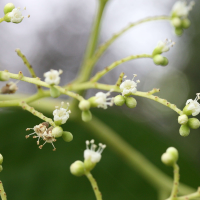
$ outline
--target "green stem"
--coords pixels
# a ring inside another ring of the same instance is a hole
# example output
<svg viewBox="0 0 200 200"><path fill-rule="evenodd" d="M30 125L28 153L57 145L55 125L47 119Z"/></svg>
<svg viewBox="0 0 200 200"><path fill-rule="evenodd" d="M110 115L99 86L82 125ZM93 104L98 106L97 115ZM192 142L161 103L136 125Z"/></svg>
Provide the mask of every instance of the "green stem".
<svg viewBox="0 0 200 200"><path fill-rule="evenodd" d="M194 193L180 197L177 198L177 200L188 200L200 198L200 186L197 191Z"/></svg>
<svg viewBox="0 0 200 200"><path fill-rule="evenodd" d="M4 18L0 18L0 23L4 21Z"/></svg>
<svg viewBox="0 0 200 200"><path fill-rule="evenodd" d="M1 180L0 182L0 195L2 200L7 200L7 196L4 190L3 185Z"/></svg>
<svg viewBox="0 0 200 200"><path fill-rule="evenodd" d="M94 192L97 200L102 200L102 196L100 191L99 190L96 180L94 179L91 173L87 171L88 172L85 172L86 177L87 177L91 184Z"/></svg>
<svg viewBox="0 0 200 200"><path fill-rule="evenodd" d="M162 189L158 191L158 200L165 200L169 195L169 191L164 190L166 189Z"/></svg>
<svg viewBox="0 0 200 200"><path fill-rule="evenodd" d="M128 165L135 170L146 180L153 186L158 190L163 189L167 191L171 191L171 186L173 182L171 178L166 175L155 166L146 159L145 157L132 147L111 129L105 124L97 119L97 118L93 117L92 121L85 123L81 121L77 121L97 137L104 141L106 145L113 149ZM179 192L182 194L186 194L194 192L194 189L182 184L180 184L180 188ZM78 120L77 117L76 120Z"/></svg>

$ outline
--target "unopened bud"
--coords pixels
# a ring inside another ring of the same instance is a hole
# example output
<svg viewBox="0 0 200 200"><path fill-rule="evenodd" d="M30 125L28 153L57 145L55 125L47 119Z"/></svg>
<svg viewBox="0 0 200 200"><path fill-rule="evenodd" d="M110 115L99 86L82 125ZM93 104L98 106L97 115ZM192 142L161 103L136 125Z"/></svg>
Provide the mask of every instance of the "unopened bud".
<svg viewBox="0 0 200 200"><path fill-rule="evenodd" d="M192 110L188 110L189 104L185 106L183 110L183 113L187 115L192 115Z"/></svg>
<svg viewBox="0 0 200 200"><path fill-rule="evenodd" d="M53 86L51 86L50 89L50 93L51 97L56 98L60 96L60 91Z"/></svg>
<svg viewBox="0 0 200 200"><path fill-rule="evenodd" d="M154 63L157 65L166 66L168 63L168 59L167 58L160 55L155 55L153 58Z"/></svg>
<svg viewBox="0 0 200 200"><path fill-rule="evenodd" d="M177 149L173 147L169 147L166 151L166 153L170 154L173 158L176 163L178 159L178 153Z"/></svg>
<svg viewBox="0 0 200 200"><path fill-rule="evenodd" d="M58 126L52 129L52 135L56 138L61 137L63 133L63 129L59 126Z"/></svg>
<svg viewBox="0 0 200 200"><path fill-rule="evenodd" d="M161 157L161 161L166 165L169 166L173 166L175 163L175 161L172 155L168 153L164 153Z"/></svg>
<svg viewBox="0 0 200 200"><path fill-rule="evenodd" d="M181 125L181 126L179 130L180 135L184 137L188 136L190 133L190 128L186 125Z"/></svg>
<svg viewBox="0 0 200 200"><path fill-rule="evenodd" d="M131 108L135 108L137 104L137 100L136 102L135 98L131 97L127 97L125 100L125 102L127 106L127 107Z"/></svg>
<svg viewBox="0 0 200 200"><path fill-rule="evenodd" d="M175 28L175 33L177 36L181 36L183 33L183 29L181 28Z"/></svg>
<svg viewBox="0 0 200 200"><path fill-rule="evenodd" d="M70 168L70 172L74 175L77 176L81 176L85 174L84 163L83 162L78 160L79 161L75 161L75 162L71 164Z"/></svg>
<svg viewBox="0 0 200 200"><path fill-rule="evenodd" d="M114 100L114 104L117 106L121 106L125 103L125 99L122 95L118 95L116 96L115 96Z"/></svg>
<svg viewBox="0 0 200 200"><path fill-rule="evenodd" d="M9 74L8 73L8 72L3 71L1 72L0 73L0 81L8 81L10 78Z"/></svg>
<svg viewBox="0 0 200 200"><path fill-rule="evenodd" d="M82 100L81 102L80 100L79 106L80 110L84 111L88 111L90 108L90 102L86 100Z"/></svg>
<svg viewBox="0 0 200 200"><path fill-rule="evenodd" d="M69 142L71 142L73 140L73 136L70 132L64 131L63 132L62 137L64 141Z"/></svg>
<svg viewBox="0 0 200 200"><path fill-rule="evenodd" d="M82 111L82 119L84 122L88 122L92 119L92 115L90 111L89 110L87 111Z"/></svg>
<svg viewBox="0 0 200 200"><path fill-rule="evenodd" d="M188 120L188 124L187 124L190 128L194 129L198 129L200 126L200 121L196 118L191 118Z"/></svg>
<svg viewBox="0 0 200 200"><path fill-rule="evenodd" d="M181 27L182 23L181 19L177 17L176 17L172 19L171 22L171 23L174 27L179 28Z"/></svg>
<svg viewBox="0 0 200 200"><path fill-rule="evenodd" d="M0 167L0 173L3 169L3 168L1 164Z"/></svg>
<svg viewBox="0 0 200 200"><path fill-rule="evenodd" d="M5 15L10 12L12 12L12 11L15 7L13 3L7 3L4 7L4 13Z"/></svg>
<svg viewBox="0 0 200 200"><path fill-rule="evenodd" d="M3 162L3 157L1 153L0 156L0 166Z"/></svg>
<svg viewBox="0 0 200 200"><path fill-rule="evenodd" d="M178 117L178 123L182 125L186 124L188 121L188 119L187 115L184 114Z"/></svg>
<svg viewBox="0 0 200 200"><path fill-rule="evenodd" d="M185 18L183 19L182 20L182 25L181 23L182 27L182 28L186 29L190 27L191 23L189 19Z"/></svg>

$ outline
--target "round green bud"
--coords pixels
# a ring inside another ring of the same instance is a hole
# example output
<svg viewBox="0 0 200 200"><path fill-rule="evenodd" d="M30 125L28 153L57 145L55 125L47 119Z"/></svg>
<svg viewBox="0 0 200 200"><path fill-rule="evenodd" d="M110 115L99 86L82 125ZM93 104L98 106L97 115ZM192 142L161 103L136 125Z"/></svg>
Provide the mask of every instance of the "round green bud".
<svg viewBox="0 0 200 200"><path fill-rule="evenodd" d="M11 16L10 18L9 14L8 12L5 16L4 14L3 20L4 18L4 21L9 22L11 22Z"/></svg>
<svg viewBox="0 0 200 200"><path fill-rule="evenodd" d="M182 24L182 20L180 18L176 17L171 20L171 24L176 28L181 28Z"/></svg>
<svg viewBox="0 0 200 200"><path fill-rule="evenodd" d="M84 163L83 162L78 160L79 161L75 161L75 162L71 164L70 168L70 172L74 175L79 177L80 176L84 175L85 173Z"/></svg>
<svg viewBox="0 0 200 200"><path fill-rule="evenodd" d="M51 86L50 89L50 93L51 97L56 98L58 98L60 95L60 91L53 86Z"/></svg>
<svg viewBox="0 0 200 200"><path fill-rule="evenodd" d="M1 153L0 156L0 166L3 162L3 157Z"/></svg>
<svg viewBox="0 0 200 200"><path fill-rule="evenodd" d="M63 129L59 126L58 126L52 129L52 135L56 138L61 137L63 133Z"/></svg>
<svg viewBox="0 0 200 200"><path fill-rule="evenodd" d="M92 115L90 111L89 110L87 111L82 111L82 120L85 122L87 122L91 121L92 117Z"/></svg>
<svg viewBox="0 0 200 200"><path fill-rule="evenodd" d="M176 163L178 159L178 153L177 149L173 147L169 147L166 151L166 153L170 154L173 158Z"/></svg>
<svg viewBox="0 0 200 200"><path fill-rule="evenodd" d="M191 23L189 19L186 18L182 20L182 28L186 29L190 27Z"/></svg>
<svg viewBox="0 0 200 200"><path fill-rule="evenodd" d="M188 136L190 133L190 128L186 125L181 125L181 126L179 130L180 135L184 137Z"/></svg>
<svg viewBox="0 0 200 200"><path fill-rule="evenodd" d="M181 36L183 33L183 29L181 28L175 28L175 33L177 36Z"/></svg>
<svg viewBox="0 0 200 200"><path fill-rule="evenodd" d="M5 15L10 12L12 12L12 11L15 7L13 3L7 3L4 7L4 13Z"/></svg>
<svg viewBox="0 0 200 200"><path fill-rule="evenodd" d="M90 108L90 102L86 100L82 100L81 102L80 100L79 106L80 110L85 111L89 110Z"/></svg>
<svg viewBox="0 0 200 200"><path fill-rule="evenodd" d="M84 166L87 171L91 171L96 165L96 163L91 162L91 159L86 159L88 160L84 160Z"/></svg>
<svg viewBox="0 0 200 200"><path fill-rule="evenodd" d="M182 125L186 124L188 122L188 118L187 115L183 114L182 116L181 114L178 118L178 123Z"/></svg>
<svg viewBox="0 0 200 200"><path fill-rule="evenodd" d="M183 113L189 116L190 115L192 115L192 110L188 110L189 104L185 106L183 110Z"/></svg>
<svg viewBox="0 0 200 200"><path fill-rule="evenodd" d="M161 160L165 165L169 166L173 166L175 164L175 160L173 156L172 155L168 153L164 153L161 157Z"/></svg>
<svg viewBox="0 0 200 200"><path fill-rule="evenodd" d="M63 132L62 137L64 141L69 142L71 142L73 140L73 136L70 132L64 131Z"/></svg>
<svg viewBox="0 0 200 200"><path fill-rule="evenodd" d="M8 81L10 78L9 74L8 73L8 72L3 71L1 72L0 73L0 81Z"/></svg>
<svg viewBox="0 0 200 200"><path fill-rule="evenodd" d="M0 167L0 173L3 169L3 168L1 164Z"/></svg>
<svg viewBox="0 0 200 200"><path fill-rule="evenodd" d="M125 103L125 99L122 95L118 95L116 96L115 96L114 100L114 104L117 106L121 106Z"/></svg>
<svg viewBox="0 0 200 200"><path fill-rule="evenodd" d="M136 102L135 98L131 97L127 97L125 100L125 102L127 106L127 107L131 108L135 108L137 104L137 100Z"/></svg>
<svg viewBox="0 0 200 200"><path fill-rule="evenodd" d="M157 65L166 66L168 63L168 59L160 55L155 55L153 58L154 63Z"/></svg>
<svg viewBox="0 0 200 200"><path fill-rule="evenodd" d="M187 124L190 128L194 129L198 129L200 126L200 121L196 118L191 118L188 120L188 124Z"/></svg>

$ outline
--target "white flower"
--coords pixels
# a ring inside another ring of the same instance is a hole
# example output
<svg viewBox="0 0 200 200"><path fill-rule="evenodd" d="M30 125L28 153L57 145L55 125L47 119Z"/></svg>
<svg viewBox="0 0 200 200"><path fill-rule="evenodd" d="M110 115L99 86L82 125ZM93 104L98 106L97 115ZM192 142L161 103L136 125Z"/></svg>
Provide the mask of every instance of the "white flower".
<svg viewBox="0 0 200 200"><path fill-rule="evenodd" d="M101 92L97 92L99 93L96 93L95 97L96 97L95 101L98 105L96 106L99 108L107 109L107 105L112 106L113 104L113 98L107 98L110 94L110 92L105 93ZM106 102L108 101L110 100L110 102Z"/></svg>
<svg viewBox="0 0 200 200"><path fill-rule="evenodd" d="M120 89L122 89L122 93L123 97L125 95L130 95L137 92L137 88L135 87L137 87L137 83L141 82L138 80L135 82L133 81L134 79L137 75L135 73L132 80L125 80L122 84L121 82ZM126 77L127 76L123 77L126 78Z"/></svg>
<svg viewBox="0 0 200 200"><path fill-rule="evenodd" d="M23 20L24 16L22 16L22 12L21 12L19 7L17 8L15 8L11 11L13 12L8 13L8 17L12 18L11 19L11 22L15 23L19 23Z"/></svg>
<svg viewBox="0 0 200 200"><path fill-rule="evenodd" d="M67 119L68 121L69 115L71 112L69 109L68 111L69 103L67 103L67 107L66 109L62 107L64 104L64 102L61 102L61 108L60 106L59 110L57 106L56 108L53 112L54 117L54 121L60 122L60 124L62 124L66 123Z"/></svg>
<svg viewBox="0 0 200 200"><path fill-rule="evenodd" d="M186 105L189 105L187 109L192 111L192 115L195 116L199 114L200 112L200 104L197 102L200 98L200 93L197 93L197 97L193 100L191 99L187 100Z"/></svg>
<svg viewBox="0 0 200 200"><path fill-rule="evenodd" d="M86 150L84 152L84 158L85 160L89 159L92 161L90 162L96 163L100 161L101 159L101 154L106 147L106 145L104 145L100 143L99 142L99 147L97 151L95 151L95 150L97 146L97 145L94 144L94 140L90 140L92 141L86 141ZM91 146L89 149L89 144L91 144Z"/></svg>
<svg viewBox="0 0 200 200"><path fill-rule="evenodd" d="M172 42L172 40L168 39L164 40L166 41L159 41L156 47L156 49L158 49L162 52L166 52L170 50L170 47L173 47L175 43L176 42Z"/></svg>
<svg viewBox="0 0 200 200"><path fill-rule="evenodd" d="M45 82L50 85L54 84L57 85L60 83L60 79L59 75L62 74L62 70L56 71L58 70L52 70L51 68L51 70L45 73L44 72Z"/></svg>
<svg viewBox="0 0 200 200"><path fill-rule="evenodd" d="M185 1L177 1L174 5L172 9L172 13L179 17L187 17L189 13L190 10L191 12L193 5L194 7L195 2L193 1L191 1L191 2L187 4L187 2Z"/></svg>

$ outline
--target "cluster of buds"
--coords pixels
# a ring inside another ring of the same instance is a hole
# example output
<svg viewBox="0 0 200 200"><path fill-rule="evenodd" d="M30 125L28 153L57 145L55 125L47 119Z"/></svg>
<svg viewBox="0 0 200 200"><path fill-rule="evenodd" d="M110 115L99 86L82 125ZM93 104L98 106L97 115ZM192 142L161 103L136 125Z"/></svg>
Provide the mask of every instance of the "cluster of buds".
<svg viewBox="0 0 200 200"><path fill-rule="evenodd" d="M189 135L190 133L190 128L193 129L198 129L200 126L200 121L196 118L188 118L189 115L195 116L199 114L200 112L200 103L199 105L198 101L200 98L200 93L197 93L197 97L193 100L191 99L187 100L186 105L183 110L183 114L178 117L178 123L182 125L181 126L179 130L180 135L185 137Z"/></svg>
<svg viewBox="0 0 200 200"><path fill-rule="evenodd" d="M174 166L176 163L178 159L178 153L177 149L173 147L169 147L166 151L161 157L161 161L166 165L169 166Z"/></svg>
<svg viewBox="0 0 200 200"><path fill-rule="evenodd" d="M2 165L3 161L3 157L1 153L0 156L0 173L3 169Z"/></svg>
<svg viewBox="0 0 200 200"><path fill-rule="evenodd" d="M189 28L190 24L191 24L189 19L188 18L189 13L192 9L195 3L194 1L190 1L188 4L186 1L177 1L174 5L172 9L171 16L171 24L175 27L175 31L176 35L182 35L184 29L185 29Z"/></svg>
<svg viewBox="0 0 200 200"><path fill-rule="evenodd" d="M94 140L90 140L92 141L86 141L86 150L84 152L84 162L80 161L79 160L74 162L70 167L70 170L73 175L77 176L81 176L85 174L85 172L90 171L95 167L98 162L100 162L102 156L101 155L101 154L106 147L106 145L99 143L99 147L96 151L97 146L98 145L94 144ZM90 144L90 148L89 146Z"/></svg>

